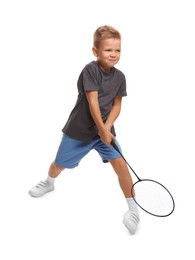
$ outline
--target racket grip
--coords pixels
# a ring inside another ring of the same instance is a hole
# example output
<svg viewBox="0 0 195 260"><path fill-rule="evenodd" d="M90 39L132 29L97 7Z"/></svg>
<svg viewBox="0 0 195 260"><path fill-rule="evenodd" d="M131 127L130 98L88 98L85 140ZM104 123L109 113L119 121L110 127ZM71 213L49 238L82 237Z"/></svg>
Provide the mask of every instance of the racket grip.
<svg viewBox="0 0 195 260"><path fill-rule="evenodd" d="M111 142L111 144L120 154L120 151L118 147L114 141L113 139Z"/></svg>

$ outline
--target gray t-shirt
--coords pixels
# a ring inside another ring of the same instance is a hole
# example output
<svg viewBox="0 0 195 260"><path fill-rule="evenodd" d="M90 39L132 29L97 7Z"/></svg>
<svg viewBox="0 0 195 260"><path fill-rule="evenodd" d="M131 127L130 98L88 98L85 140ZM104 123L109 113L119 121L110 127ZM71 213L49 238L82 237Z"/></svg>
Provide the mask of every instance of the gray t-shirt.
<svg viewBox="0 0 195 260"><path fill-rule="evenodd" d="M89 105L87 100L85 92L90 91L98 91L98 97L100 109L102 116L103 122L106 121L110 113L113 103L115 96L126 96L126 80L124 74L119 70L113 67L109 73L103 72L94 60L84 67L80 75L77 83L78 91L78 98L74 108L71 113L67 122L62 131L67 135L72 138L85 142L89 142L98 137L98 130L96 125L92 117L89 109ZM114 125L111 130L112 134L116 136Z"/></svg>

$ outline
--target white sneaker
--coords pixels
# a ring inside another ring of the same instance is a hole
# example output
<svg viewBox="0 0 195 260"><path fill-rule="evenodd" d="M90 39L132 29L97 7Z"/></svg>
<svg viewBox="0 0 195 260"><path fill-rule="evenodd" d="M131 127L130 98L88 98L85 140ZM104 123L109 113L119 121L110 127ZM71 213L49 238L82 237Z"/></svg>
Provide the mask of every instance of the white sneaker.
<svg viewBox="0 0 195 260"><path fill-rule="evenodd" d="M127 211L124 215L123 219L123 223L127 228L131 234L135 234L135 233L137 229L138 224L140 220L139 217L139 213L135 212L128 210L130 211Z"/></svg>
<svg viewBox="0 0 195 260"><path fill-rule="evenodd" d="M49 183L46 179L45 181L41 181L35 186L30 190L29 189L29 194L33 197L38 197L42 196L48 192L52 191L53 189L54 191L54 185Z"/></svg>

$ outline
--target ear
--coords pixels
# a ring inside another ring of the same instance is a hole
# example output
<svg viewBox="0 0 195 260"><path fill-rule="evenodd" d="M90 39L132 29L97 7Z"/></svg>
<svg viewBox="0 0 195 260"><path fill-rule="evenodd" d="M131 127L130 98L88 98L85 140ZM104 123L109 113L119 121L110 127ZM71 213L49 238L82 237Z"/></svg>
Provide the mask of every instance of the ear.
<svg viewBox="0 0 195 260"><path fill-rule="evenodd" d="M96 56L97 57L98 56L98 52L96 47L94 47L93 46L92 51L95 57Z"/></svg>

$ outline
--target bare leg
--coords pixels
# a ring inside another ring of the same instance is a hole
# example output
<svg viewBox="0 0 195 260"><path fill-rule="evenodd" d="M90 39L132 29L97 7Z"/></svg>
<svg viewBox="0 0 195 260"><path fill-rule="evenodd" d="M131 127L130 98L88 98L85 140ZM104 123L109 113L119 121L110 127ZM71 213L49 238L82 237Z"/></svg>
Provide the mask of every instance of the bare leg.
<svg viewBox="0 0 195 260"><path fill-rule="evenodd" d="M65 169L62 167L57 165L53 162L54 163L51 163L48 174L50 177L55 178Z"/></svg>
<svg viewBox="0 0 195 260"><path fill-rule="evenodd" d="M128 168L125 162L122 158L117 158L110 161L110 162L114 169L118 177L119 183L121 188L123 192L125 197L128 198L132 197L131 192L132 185L133 185L131 176Z"/></svg>
<svg viewBox="0 0 195 260"><path fill-rule="evenodd" d="M131 191L132 185L133 185L131 176L128 168L126 163L123 158L119 158L115 159L110 161L110 162L114 169L118 177L119 183L122 190L127 201L129 209L125 214L123 218L123 222L131 234L133 234L136 232L139 221L139 212L137 206L132 198Z"/></svg>

